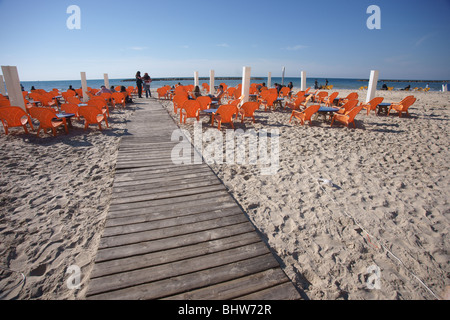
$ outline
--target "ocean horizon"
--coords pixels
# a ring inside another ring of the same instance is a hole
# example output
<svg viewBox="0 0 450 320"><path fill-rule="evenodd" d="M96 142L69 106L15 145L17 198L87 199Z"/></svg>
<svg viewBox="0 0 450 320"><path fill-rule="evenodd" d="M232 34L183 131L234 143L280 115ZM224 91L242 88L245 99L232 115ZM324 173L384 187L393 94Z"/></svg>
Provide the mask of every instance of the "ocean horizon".
<svg viewBox="0 0 450 320"><path fill-rule="evenodd" d="M449 80L386 80L382 79L378 81L377 89L380 90L384 83L390 87L394 87L394 90L400 90L410 85L412 89L416 88L424 88L428 85L431 91L442 91L442 84L447 84ZM325 86L328 80L328 85L334 85L332 90L345 89L353 89L357 90L361 87L368 86L368 79L328 78L311 77L307 79L307 87L314 88L316 79L319 86ZM51 90L55 88L61 91L66 91L71 86L74 88L81 88L81 80L56 80L52 81L20 81L25 91L30 91L32 86L36 89L43 89L47 91ZM169 77L165 78L154 78L151 87L153 90L168 85L173 86L179 83L186 85L194 84L194 78L186 77ZM236 86L242 82L242 78L238 77L215 77L215 86L224 83L230 86ZM135 86L134 79L125 78L119 79L109 79L110 86ZM301 88L301 77L284 77L284 85L288 85L291 81L295 89ZM104 84L104 79L88 79L87 82L88 87L99 88ZM251 83L267 83L268 77L255 77L251 78ZM271 77L271 83L272 87L276 83L283 84L283 79L280 77ZM199 77L200 84L205 82L209 84L209 78L205 77Z"/></svg>

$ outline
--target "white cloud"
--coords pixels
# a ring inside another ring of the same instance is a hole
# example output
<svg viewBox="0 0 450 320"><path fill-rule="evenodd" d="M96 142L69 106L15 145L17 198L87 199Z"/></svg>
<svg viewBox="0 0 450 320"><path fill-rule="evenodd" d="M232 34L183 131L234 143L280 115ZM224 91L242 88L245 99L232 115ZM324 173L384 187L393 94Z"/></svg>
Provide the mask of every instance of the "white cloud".
<svg viewBox="0 0 450 320"><path fill-rule="evenodd" d="M293 46L289 46L283 49L290 51L297 51L303 49L308 48L308 46L302 45L297 45Z"/></svg>
<svg viewBox="0 0 450 320"><path fill-rule="evenodd" d="M146 49L146 47L132 46L134 47L129 47L129 50L137 51L141 51Z"/></svg>
<svg viewBox="0 0 450 320"><path fill-rule="evenodd" d="M434 34L428 34L424 36L420 38L420 39L416 41L415 45L416 47L420 46L423 42L434 36Z"/></svg>

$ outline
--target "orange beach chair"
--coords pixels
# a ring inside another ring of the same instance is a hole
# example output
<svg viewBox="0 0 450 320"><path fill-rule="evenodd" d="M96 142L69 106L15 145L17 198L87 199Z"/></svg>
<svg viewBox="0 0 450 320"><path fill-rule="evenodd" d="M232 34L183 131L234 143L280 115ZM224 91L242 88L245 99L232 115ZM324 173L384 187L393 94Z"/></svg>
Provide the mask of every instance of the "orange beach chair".
<svg viewBox="0 0 450 320"><path fill-rule="evenodd" d="M335 120L342 123L346 124L347 126L348 127L350 123L354 123L353 124L356 129L356 125L354 121L354 120L356 116L363 108L364 107L360 105L360 106L355 107L348 112L344 114L339 114L335 113L333 116L332 120L331 125L332 126Z"/></svg>
<svg viewBox="0 0 450 320"><path fill-rule="evenodd" d="M309 121L310 125L312 124L311 117L320 109L320 105L311 105L303 111L299 112L300 111L293 111L289 122L291 122L291 121L293 117L299 120L300 120L302 126L307 121Z"/></svg>
<svg viewBox="0 0 450 320"><path fill-rule="evenodd" d="M8 129L12 127L19 127L20 125L24 130L27 134L28 132L26 124L28 123L33 131L34 130L30 116L20 107L16 106L7 106L3 107L0 107L0 121L2 122L6 135L8 135Z"/></svg>
<svg viewBox="0 0 450 320"><path fill-rule="evenodd" d="M68 129L66 119L61 119L56 116L56 112L54 109L46 107L32 107L28 109L32 118L39 120L39 127L37 131L37 135L38 137L41 129L45 130L50 129L52 130L54 136L56 136L56 128L63 126L67 135Z"/></svg>
<svg viewBox="0 0 450 320"><path fill-rule="evenodd" d="M410 106L414 104L416 100L417 99L413 96L408 96L399 103L392 103L388 111L388 115L389 115L392 109L393 109L398 112L400 118L402 114L402 112L404 112L409 116L408 110Z"/></svg>

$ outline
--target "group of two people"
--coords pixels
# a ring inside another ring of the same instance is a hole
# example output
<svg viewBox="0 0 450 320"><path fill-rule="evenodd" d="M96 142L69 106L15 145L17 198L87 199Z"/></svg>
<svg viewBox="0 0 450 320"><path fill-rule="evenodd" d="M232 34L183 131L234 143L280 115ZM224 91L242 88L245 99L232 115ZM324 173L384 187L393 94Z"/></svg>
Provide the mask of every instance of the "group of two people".
<svg viewBox="0 0 450 320"><path fill-rule="evenodd" d="M146 96L146 98L152 97L150 87L152 80L148 73L145 73L144 76L141 76L141 72L139 70L136 74L136 83L138 90L138 97L141 98L142 98L142 89L144 85L144 89Z"/></svg>

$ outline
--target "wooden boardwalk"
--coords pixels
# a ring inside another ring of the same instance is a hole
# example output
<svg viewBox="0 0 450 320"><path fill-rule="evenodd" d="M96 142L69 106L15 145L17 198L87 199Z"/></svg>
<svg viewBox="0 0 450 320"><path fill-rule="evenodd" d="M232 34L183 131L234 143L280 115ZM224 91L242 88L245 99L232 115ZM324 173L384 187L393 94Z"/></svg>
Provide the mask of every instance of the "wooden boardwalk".
<svg viewBox="0 0 450 320"><path fill-rule="evenodd" d="M278 263L243 212L221 182L206 164L192 165L174 165L171 159L171 152L176 143L170 141L172 133L178 127L158 101L137 104L138 108L127 126L128 134L122 138L118 155L112 200L87 291L86 299L138 299L215 300L244 299L273 300L300 299L300 295L280 267Z"/></svg>

